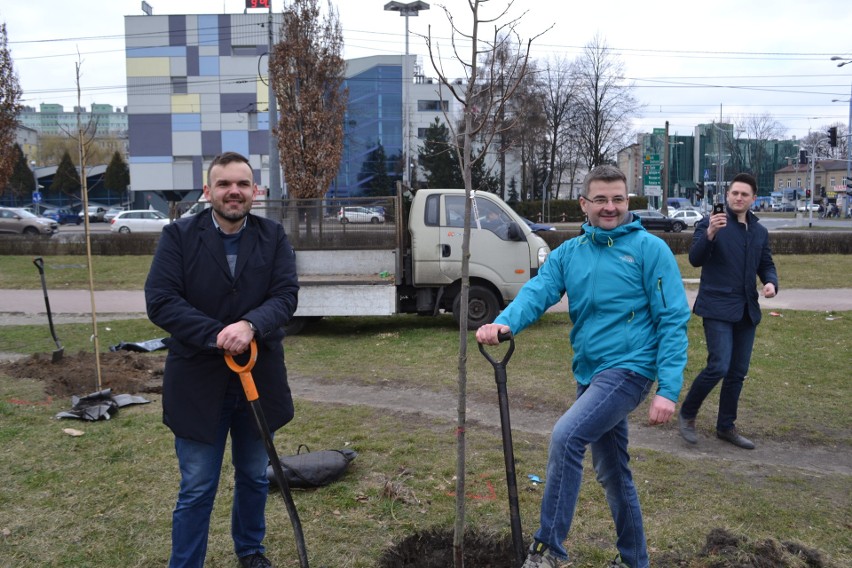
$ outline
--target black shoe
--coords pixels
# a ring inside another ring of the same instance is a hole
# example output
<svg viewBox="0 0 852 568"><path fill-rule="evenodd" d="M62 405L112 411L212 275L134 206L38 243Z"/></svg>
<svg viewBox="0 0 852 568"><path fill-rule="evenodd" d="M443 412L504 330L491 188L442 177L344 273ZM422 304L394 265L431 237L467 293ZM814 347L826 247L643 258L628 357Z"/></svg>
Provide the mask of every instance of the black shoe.
<svg viewBox="0 0 852 568"><path fill-rule="evenodd" d="M273 564L261 553L256 553L239 558L239 563L242 568L273 568Z"/></svg>
<svg viewBox="0 0 852 568"><path fill-rule="evenodd" d="M690 444L697 444L697 436L695 428L695 418L691 419L687 419L682 416L682 414L678 413L678 426L680 434L685 441Z"/></svg>
<svg viewBox="0 0 852 568"><path fill-rule="evenodd" d="M739 434L735 427L734 429L723 431L717 430L717 437L722 440L732 443L732 444L744 449L754 449L755 445L753 442Z"/></svg>

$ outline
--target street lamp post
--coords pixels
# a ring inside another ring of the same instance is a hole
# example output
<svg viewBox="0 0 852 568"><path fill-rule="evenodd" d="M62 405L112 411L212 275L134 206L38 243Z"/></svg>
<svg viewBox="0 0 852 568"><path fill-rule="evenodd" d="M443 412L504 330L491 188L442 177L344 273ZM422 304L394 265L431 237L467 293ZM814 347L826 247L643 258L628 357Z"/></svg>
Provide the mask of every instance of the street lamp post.
<svg viewBox="0 0 852 568"><path fill-rule="evenodd" d="M405 18L405 54L402 71L403 79L402 105L403 153L403 184L407 186L410 184L410 128L408 112L410 81L412 81L412 74L409 69L409 16L417 17L420 11L429 9L431 5L422 1L407 2L391 1L384 5L384 11L398 11L400 16Z"/></svg>
<svg viewBox="0 0 852 568"><path fill-rule="evenodd" d="M847 140L846 151L847 157L846 180L845 188L846 190L846 197L843 209L843 213L844 217L848 217L850 193L849 189L852 185L852 85L850 85L849 112L847 131ZM852 59L847 59L837 56L832 56L831 61L841 61L836 65L839 67L852 63ZM836 99L831 102L839 102Z"/></svg>

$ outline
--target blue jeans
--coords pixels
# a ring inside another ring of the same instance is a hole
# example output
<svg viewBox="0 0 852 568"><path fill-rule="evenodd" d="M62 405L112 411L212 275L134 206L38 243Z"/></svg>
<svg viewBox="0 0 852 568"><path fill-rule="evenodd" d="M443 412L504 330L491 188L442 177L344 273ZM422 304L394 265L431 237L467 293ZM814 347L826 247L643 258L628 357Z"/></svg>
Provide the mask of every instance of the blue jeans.
<svg viewBox="0 0 852 568"><path fill-rule="evenodd" d="M575 512L582 479L582 464L587 444L591 447L593 464L598 480L603 487L615 524L617 535L617 547L624 561L634 568L647 568L649 564L640 506L629 466L627 417L647 396L653 381L626 369L609 369L597 374L588 385L578 385L576 402L563 414L554 427L550 445L545 489L541 504L540 525L534 539L544 544L558 557L566 560L567 554L562 542L567 538Z"/></svg>
<svg viewBox="0 0 852 568"><path fill-rule="evenodd" d="M210 519L219 481L227 436L230 431L235 481L233 497L231 529L235 552L238 557L265 551L262 542L265 535L265 507L268 490L266 474L268 458L262 438L258 435L252 412L238 380L234 378L228 386L221 414L215 444L207 444L176 436L175 445L181 476L179 494L173 514L172 549L169 568L187 567L202 568L205 560Z"/></svg>
<svg viewBox="0 0 852 568"><path fill-rule="evenodd" d="M708 354L706 365L693 382L681 408L681 415L687 419L695 419L704 400L718 383L722 381L716 427L718 431L728 431L734 428L737 415L738 403L744 380L748 372L756 330L755 326L747 314L738 322L729 322L707 318L703 322Z"/></svg>

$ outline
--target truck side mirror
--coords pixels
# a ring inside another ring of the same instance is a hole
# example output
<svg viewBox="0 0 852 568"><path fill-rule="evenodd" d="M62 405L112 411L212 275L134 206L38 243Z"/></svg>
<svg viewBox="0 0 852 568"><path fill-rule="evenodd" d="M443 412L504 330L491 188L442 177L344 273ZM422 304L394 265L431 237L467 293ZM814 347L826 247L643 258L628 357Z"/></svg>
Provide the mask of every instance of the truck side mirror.
<svg viewBox="0 0 852 568"><path fill-rule="evenodd" d="M509 222L507 225L507 235L509 240L514 241L521 241L526 240L519 226L516 222Z"/></svg>

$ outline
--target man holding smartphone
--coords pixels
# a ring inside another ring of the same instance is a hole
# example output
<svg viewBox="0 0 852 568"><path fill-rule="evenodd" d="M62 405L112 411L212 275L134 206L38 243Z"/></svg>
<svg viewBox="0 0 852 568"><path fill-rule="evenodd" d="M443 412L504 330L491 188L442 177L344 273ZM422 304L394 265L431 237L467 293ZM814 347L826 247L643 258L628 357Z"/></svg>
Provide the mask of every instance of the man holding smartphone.
<svg viewBox="0 0 852 568"><path fill-rule="evenodd" d="M751 174L739 173L733 180L726 194L727 211L723 204L716 204L710 217L701 220L696 227L688 259L693 266L702 267L699 290L693 309L694 314L702 317L708 353L706 366L694 380L680 410L678 423L681 436L690 444L697 444L696 418L703 401L718 383L722 382L716 426L717 437L744 449L754 449L755 443L740 434L735 426L739 398L749 366L756 329L761 317L756 280L758 276L763 284L762 293L766 298L774 297L778 290L778 278L768 242L768 232L750 209L757 197L757 182Z"/></svg>

